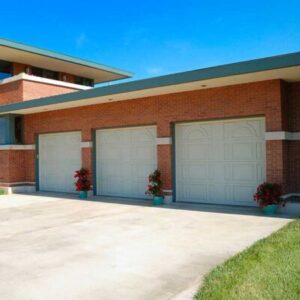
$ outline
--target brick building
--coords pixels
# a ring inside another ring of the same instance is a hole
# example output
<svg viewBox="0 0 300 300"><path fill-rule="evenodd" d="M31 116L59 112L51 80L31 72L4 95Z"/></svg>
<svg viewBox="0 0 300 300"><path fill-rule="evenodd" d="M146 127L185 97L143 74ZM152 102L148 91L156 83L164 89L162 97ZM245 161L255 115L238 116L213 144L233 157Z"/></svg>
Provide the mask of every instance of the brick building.
<svg viewBox="0 0 300 300"><path fill-rule="evenodd" d="M131 73L90 62L4 40L0 40L0 136L0 185L13 191L23 191L35 189L42 191L74 192L73 172L82 166L92 170L93 189L96 195L138 198L144 198L148 174L156 168L161 169L165 195L174 201L239 205L253 205L252 195L257 185L265 180L282 184L285 194L300 195L300 53L295 53L185 72L141 80L94 87L94 83L101 83L130 77Z"/></svg>

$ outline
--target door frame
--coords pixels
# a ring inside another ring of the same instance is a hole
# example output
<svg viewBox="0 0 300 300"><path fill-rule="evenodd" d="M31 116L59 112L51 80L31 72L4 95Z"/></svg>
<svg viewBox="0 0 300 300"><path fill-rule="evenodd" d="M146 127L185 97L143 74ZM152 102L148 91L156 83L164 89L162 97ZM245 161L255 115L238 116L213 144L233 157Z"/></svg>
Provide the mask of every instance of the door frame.
<svg viewBox="0 0 300 300"><path fill-rule="evenodd" d="M266 126L266 119L265 115L258 115L254 116L249 116L232 118L232 117L213 119L200 120L182 121L175 122L171 123L171 130L172 148L171 152L172 156L172 169L171 167L172 173L172 202L196 204L207 204L209 203L191 202L183 201L179 201L178 202L176 193L177 187L176 173L177 169L176 160L176 125L185 124L193 124L202 123L200 124L218 123L234 121L260 120L263 120ZM265 163L266 165L267 163L267 157L265 157ZM221 204L212 204L215 205L223 205ZM266 156L266 150L265 152L265 156ZM227 205L230 206L230 204Z"/></svg>

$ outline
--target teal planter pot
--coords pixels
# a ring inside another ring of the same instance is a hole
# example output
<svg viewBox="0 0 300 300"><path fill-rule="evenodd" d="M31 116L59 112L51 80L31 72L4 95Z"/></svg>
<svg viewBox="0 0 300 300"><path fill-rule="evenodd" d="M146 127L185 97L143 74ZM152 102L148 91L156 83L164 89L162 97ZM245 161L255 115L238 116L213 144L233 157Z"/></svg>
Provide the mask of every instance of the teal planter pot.
<svg viewBox="0 0 300 300"><path fill-rule="evenodd" d="M164 202L164 197L162 196L154 196L153 199L153 204L156 205L162 205Z"/></svg>
<svg viewBox="0 0 300 300"><path fill-rule="evenodd" d="M263 213L267 215L271 215L275 214L278 208L278 205L276 204L271 204L273 205L269 205L262 208Z"/></svg>
<svg viewBox="0 0 300 300"><path fill-rule="evenodd" d="M82 199L87 199L88 193L87 191L80 191L79 194L79 198Z"/></svg>

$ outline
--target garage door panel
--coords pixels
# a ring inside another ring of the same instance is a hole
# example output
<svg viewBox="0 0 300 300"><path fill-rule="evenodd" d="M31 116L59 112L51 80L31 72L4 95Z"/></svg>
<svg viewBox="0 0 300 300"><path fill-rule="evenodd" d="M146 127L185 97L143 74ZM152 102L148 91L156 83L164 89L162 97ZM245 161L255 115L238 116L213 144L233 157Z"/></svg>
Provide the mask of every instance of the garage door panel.
<svg viewBox="0 0 300 300"><path fill-rule="evenodd" d="M108 130L98 130L96 134L97 180L97 194L101 195L142 198L146 198L145 193L147 183L148 175L155 170L157 165L156 154L156 127L137 127L135 128L124 128ZM114 153L112 160L109 149L113 144L105 141L113 141ZM109 137L118 137L117 139Z"/></svg>
<svg viewBox="0 0 300 300"><path fill-rule="evenodd" d="M67 133L45 134L39 136L39 186L40 190L44 191L67 192L73 192L75 191L73 175L75 171L81 167L81 149L80 145L81 141L81 136L80 132L69 132Z"/></svg>
<svg viewBox="0 0 300 300"><path fill-rule="evenodd" d="M142 146L136 146L134 153L134 159L138 160L139 161L153 161L154 158L153 149L152 145L146 145ZM130 152L130 149L129 150Z"/></svg>
<svg viewBox="0 0 300 300"><path fill-rule="evenodd" d="M252 143L236 143L232 144L232 160L240 160L238 161L245 160L251 160L256 159L256 144Z"/></svg>
<svg viewBox="0 0 300 300"><path fill-rule="evenodd" d="M208 163L199 163L195 165L193 164L187 165L187 164L182 166L182 177L186 179L187 180L196 179L200 179L204 180L210 178L211 176L210 172L209 171Z"/></svg>
<svg viewBox="0 0 300 300"><path fill-rule="evenodd" d="M188 155L188 159L191 160L206 160L210 159L211 147L211 145L207 144L198 144L200 145L194 144L188 144L190 145L186 145L186 149L185 153Z"/></svg>
<svg viewBox="0 0 300 300"><path fill-rule="evenodd" d="M256 165L250 164L241 164L237 163L232 165L232 175L231 180L234 181L256 181Z"/></svg>
<svg viewBox="0 0 300 300"><path fill-rule="evenodd" d="M182 194L184 194L187 199L189 199L188 203L189 202L207 202L208 200L208 186L204 184L189 184L182 189Z"/></svg>
<svg viewBox="0 0 300 300"><path fill-rule="evenodd" d="M227 120L215 122L178 124L175 129L176 157L176 197L177 201L188 201L229 204L236 204L253 205L252 196L258 184L265 180L265 149L264 132L265 130L264 119L237 120Z"/></svg>
<svg viewBox="0 0 300 300"><path fill-rule="evenodd" d="M249 201L253 201L253 199L248 197L250 196L249 195L253 194L253 186L243 186L239 185L237 186L233 186L233 193L234 201L238 204L242 204Z"/></svg>

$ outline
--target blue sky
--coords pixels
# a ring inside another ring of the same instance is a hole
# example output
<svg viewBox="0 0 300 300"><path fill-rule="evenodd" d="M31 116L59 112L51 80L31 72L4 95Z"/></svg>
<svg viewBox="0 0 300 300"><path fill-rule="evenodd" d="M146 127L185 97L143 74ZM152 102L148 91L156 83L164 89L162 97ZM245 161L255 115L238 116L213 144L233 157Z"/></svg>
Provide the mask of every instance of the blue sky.
<svg viewBox="0 0 300 300"><path fill-rule="evenodd" d="M199 1L179 1L175 0L171 1L96 1L92 0L80 1L59 1L53 0L27 1L2 1L1 6L1 22L0 37L5 38L91 60L134 72L136 79L161 75L227 63L292 52L300 51L300 2L292 0L284 1Z"/></svg>

